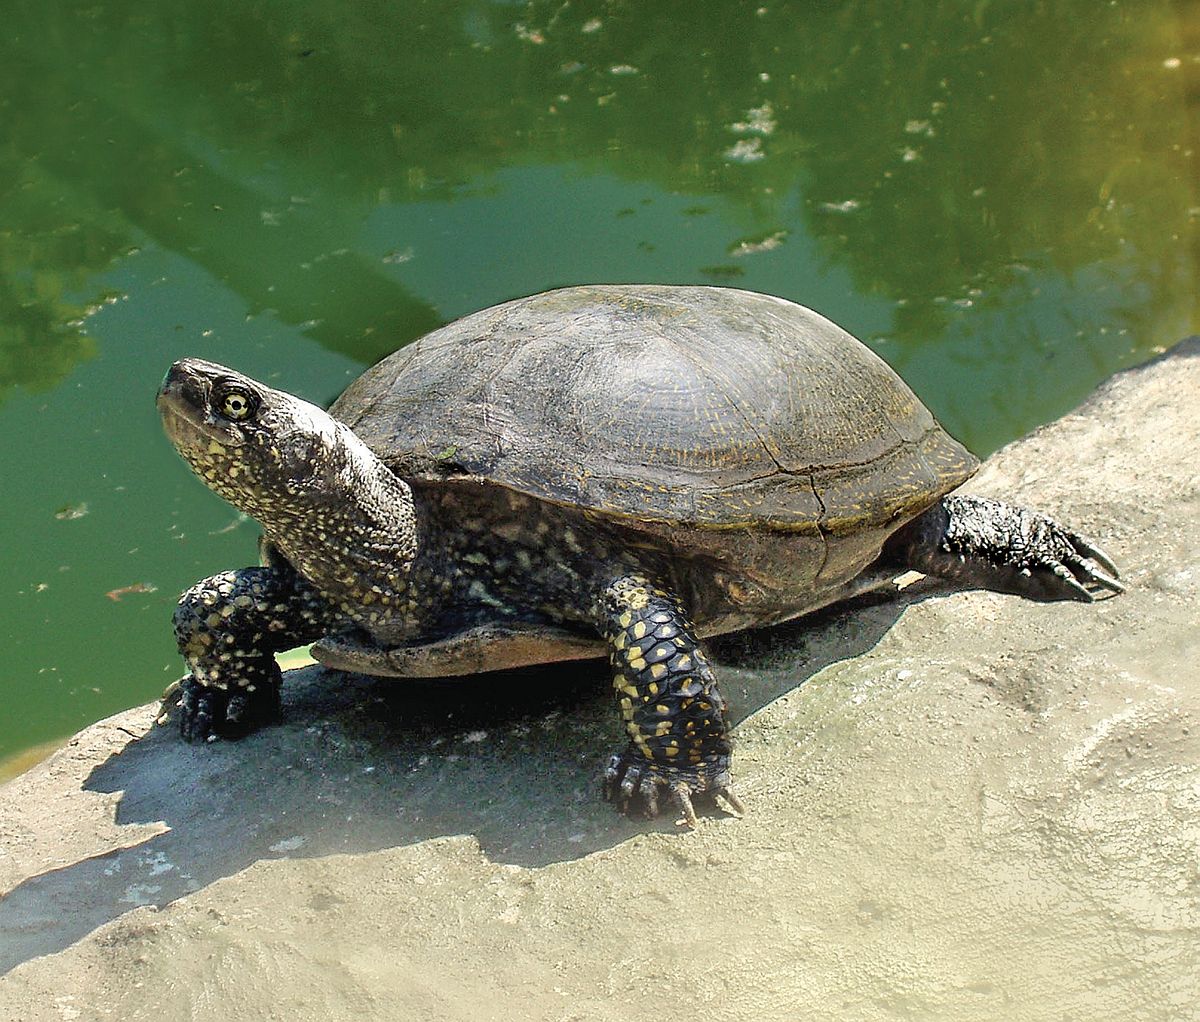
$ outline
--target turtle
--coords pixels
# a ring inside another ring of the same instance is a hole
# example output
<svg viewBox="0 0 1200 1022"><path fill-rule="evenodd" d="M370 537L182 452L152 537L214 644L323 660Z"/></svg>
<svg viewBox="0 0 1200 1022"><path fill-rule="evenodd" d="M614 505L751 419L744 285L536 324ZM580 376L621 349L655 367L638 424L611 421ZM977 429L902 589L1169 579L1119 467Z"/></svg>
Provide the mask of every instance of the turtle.
<svg viewBox="0 0 1200 1022"><path fill-rule="evenodd" d="M156 396L166 434L203 483L262 526L261 564L215 574L187 589L174 612L175 638L187 666L178 701L181 735L190 742L240 736L279 717L281 673L272 654L307 643L327 667L385 677L446 677L607 655L615 700L628 741L602 767L603 794L621 810L655 815L665 797L692 827L698 793L744 811L732 785L729 714L704 643L710 637L796 618L912 571L1035 599L1088 601L1123 591L1114 562L1093 542L1038 511L955 491L975 472L979 461L945 431L897 374L871 349L815 311L779 297L713 286L591 285L556 289L472 313L398 349L355 380L327 411L221 365L190 357L171 366Z"/></svg>

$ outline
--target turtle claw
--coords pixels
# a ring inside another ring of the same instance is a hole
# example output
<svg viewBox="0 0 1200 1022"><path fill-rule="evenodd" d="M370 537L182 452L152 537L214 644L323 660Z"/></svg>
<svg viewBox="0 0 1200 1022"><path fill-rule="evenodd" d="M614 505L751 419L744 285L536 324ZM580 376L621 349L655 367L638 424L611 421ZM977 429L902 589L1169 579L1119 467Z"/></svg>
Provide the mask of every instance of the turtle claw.
<svg viewBox="0 0 1200 1022"><path fill-rule="evenodd" d="M1126 587L1118 581L1115 577L1111 576L1106 572L1093 566L1090 570L1091 577L1094 582L1104 588L1114 593L1123 593Z"/></svg>
<svg viewBox="0 0 1200 1022"><path fill-rule="evenodd" d="M1078 553L1084 561L1093 562L1092 566L1093 574L1111 576L1105 584L1115 583L1118 588L1113 591L1124 591L1120 584L1115 582L1115 578L1119 573L1114 561L1100 548L1085 537L1077 533L1062 529L1066 539ZM1103 570L1096 572L1096 566Z"/></svg>
<svg viewBox="0 0 1200 1022"><path fill-rule="evenodd" d="M193 676L181 680L179 689L180 731L184 740L193 743L214 741L219 738L240 738L258 725L279 719L280 714L279 688L276 684L231 690L202 685Z"/></svg>
<svg viewBox="0 0 1200 1022"><path fill-rule="evenodd" d="M717 771L716 784L708 783L705 777L670 767L659 767L649 762L639 753L630 750L611 755L604 772L603 791L605 800L616 804L619 811L628 815L639 802L644 816L653 819L660 814L660 788L666 788L672 804L681 816L677 823L696 830L699 820L692 801L693 796L701 793L719 796L739 817L745 814L744 806L729 786L727 768Z"/></svg>
<svg viewBox="0 0 1200 1022"><path fill-rule="evenodd" d="M1045 566L1059 579L1060 594L1077 601L1091 603L1095 598L1091 592L1077 580L1074 574L1065 565L1056 562Z"/></svg>
<svg viewBox="0 0 1200 1022"><path fill-rule="evenodd" d="M1126 589L1117 579L1117 570L1111 559L1098 547L1082 536L1063 527L1047 516L1039 515L1041 519L1036 537L1038 541L1034 552L1035 560L1033 569L1051 572L1057 581L1046 578L1048 594L1090 603L1094 602L1099 592L1122 593Z"/></svg>
<svg viewBox="0 0 1200 1022"><path fill-rule="evenodd" d="M698 820L691 799L691 792L687 785L677 781L670 786L672 798L676 806L684 818L677 823L684 825L693 830L698 827Z"/></svg>
<svg viewBox="0 0 1200 1022"><path fill-rule="evenodd" d="M726 786L715 793L721 797L733 812L739 817L743 817L747 814L744 805L729 786Z"/></svg>
<svg viewBox="0 0 1200 1022"><path fill-rule="evenodd" d="M1068 557L1064 568L1061 564L1055 567L1055 572L1065 579L1073 581L1077 587L1087 593L1089 602L1094 600L1094 595L1087 586L1117 594L1125 592L1125 586L1106 571L1092 557ZM1063 572L1057 570L1063 567Z"/></svg>

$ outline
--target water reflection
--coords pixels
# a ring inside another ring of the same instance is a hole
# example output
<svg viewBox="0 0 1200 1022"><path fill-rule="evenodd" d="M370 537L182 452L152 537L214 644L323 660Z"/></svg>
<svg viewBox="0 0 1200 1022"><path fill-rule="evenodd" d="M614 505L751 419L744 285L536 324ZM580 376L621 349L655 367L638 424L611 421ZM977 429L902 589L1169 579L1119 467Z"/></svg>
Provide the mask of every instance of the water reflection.
<svg viewBox="0 0 1200 1022"><path fill-rule="evenodd" d="M35 189L56 191L52 223L73 223L82 243L60 259L42 252L37 287L60 293L142 234L197 261L261 308L364 363L435 324L436 313L398 284L402 274L354 253L355 223L379 202L458 198L487 186L489 173L507 165L572 161L681 192L725 197L768 238L786 240L789 224L818 238L828 259L847 265L860 289L896 303L889 338L913 346L946 333L963 310L1008 307L1031 272L1069 277L1083 267L1112 261L1111 273L1137 276L1123 303L1105 307L1128 328L1139 327L1146 307L1169 308L1192 289L1194 200L1183 82L1195 69L1170 63L1179 42L1170 4L1080 5L907 4L877 0L823 6L777 4L739 10L733 27L725 4L608 5L600 15L556 3L342 6L221 3L197 6L176 1L143 11L124 4L25 6L7 40L2 87L14 116L1 174L13 180L32 168ZM60 330L80 312L38 292L36 319ZM745 278L745 267L732 260L709 267L679 266L679 277ZM5 295L5 323L32 316L26 295ZM10 227L22 239L36 232L37 210L17 211ZM4 254L15 265L36 259L25 243ZM5 380L21 381L20 359L6 359ZM87 348L61 344L56 363Z"/></svg>

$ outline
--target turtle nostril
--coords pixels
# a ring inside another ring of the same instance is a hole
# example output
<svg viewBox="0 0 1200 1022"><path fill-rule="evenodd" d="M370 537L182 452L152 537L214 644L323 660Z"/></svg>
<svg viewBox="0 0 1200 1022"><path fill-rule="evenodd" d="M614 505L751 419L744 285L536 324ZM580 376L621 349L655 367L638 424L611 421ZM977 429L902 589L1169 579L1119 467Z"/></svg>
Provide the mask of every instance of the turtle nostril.
<svg viewBox="0 0 1200 1022"><path fill-rule="evenodd" d="M174 363L166 373L158 391L159 403L164 400L188 405L198 410L204 410L208 389L207 383L189 364L191 360L185 359Z"/></svg>

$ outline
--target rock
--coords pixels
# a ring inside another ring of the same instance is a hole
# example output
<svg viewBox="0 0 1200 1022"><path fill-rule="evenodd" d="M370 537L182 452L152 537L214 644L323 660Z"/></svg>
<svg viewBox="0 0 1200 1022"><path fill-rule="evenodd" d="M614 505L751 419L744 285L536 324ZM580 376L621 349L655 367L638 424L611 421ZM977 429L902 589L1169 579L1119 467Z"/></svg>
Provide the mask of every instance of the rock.
<svg viewBox="0 0 1200 1022"><path fill-rule="evenodd" d="M597 768L619 738L602 666L576 664L437 685L348 678L309 668L288 674L285 723L239 742L189 748L146 707L98 723L0 793L0 1015L29 1022L69 1019L664 1019L682 1015L726 1019L1185 1019L1200 1001L1200 644L1200 496L1194 411L1200 404L1200 338L1112 380L1078 411L997 453L967 489L1034 504L1089 532L1118 559L1130 592L1094 605L1040 604L984 592L952 592L927 582L801 622L720 642L723 687L738 716L737 781L751 813L741 822L712 810L697 833L617 816L597 799Z"/></svg>

